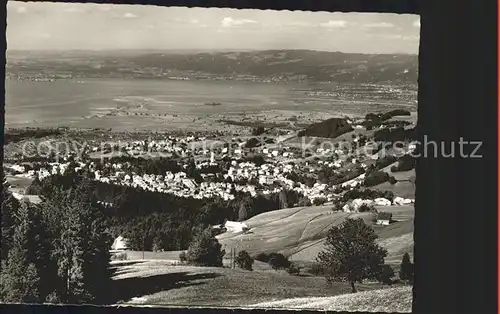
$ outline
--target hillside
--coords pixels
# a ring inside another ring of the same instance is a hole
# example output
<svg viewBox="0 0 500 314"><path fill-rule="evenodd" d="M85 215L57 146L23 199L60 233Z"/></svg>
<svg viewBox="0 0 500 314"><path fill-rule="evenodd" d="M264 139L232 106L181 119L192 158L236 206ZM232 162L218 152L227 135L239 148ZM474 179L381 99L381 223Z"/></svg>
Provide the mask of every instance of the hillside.
<svg viewBox="0 0 500 314"><path fill-rule="evenodd" d="M362 83L371 84L407 84L416 86L418 74L418 56L414 55L357 54L303 50L269 50L267 51L182 53L177 51L162 51L158 52L136 51L119 52L113 51L67 51L63 52L17 51L9 51L7 55L7 64L6 68L8 77L83 78L126 78L197 78L278 81L344 82L356 84Z"/></svg>
<svg viewBox="0 0 500 314"><path fill-rule="evenodd" d="M324 247L323 243L328 229L335 225L341 224L347 218L362 218L367 224L373 225L374 213L355 213L335 212L331 211L331 206L313 206L309 207L291 208L264 213L248 219L245 223L250 229L247 233L236 233L226 232L217 236L218 239L228 252L230 248L235 248L239 251L245 250L254 256L261 253L279 252L290 258L290 260L305 264L314 261L317 255ZM411 253L413 242L413 217L414 213L413 206L391 206L389 207L378 207L379 211L392 212L396 222L388 226L373 226L379 236L380 244L390 252L386 261L392 264L400 263L400 256L406 252Z"/></svg>
<svg viewBox="0 0 500 314"><path fill-rule="evenodd" d="M325 297L348 293L351 289L347 283L336 283L329 287L323 277L301 276L293 276L283 271L270 270L267 264L256 261L253 271L217 267L173 266L169 261L157 260L130 260L126 261L112 262L112 267L114 271L113 284L109 297L109 304L139 304L158 305L199 306L250 307L252 304L299 297ZM368 283L356 285L360 291L378 289L381 284Z"/></svg>
<svg viewBox="0 0 500 314"><path fill-rule="evenodd" d="M256 304L252 307L261 308L275 308L298 309L313 309L325 311L373 312L411 312L412 300L412 286L404 286L395 288L383 289L361 292L354 294L347 294L331 297L321 297L295 298L271 302Z"/></svg>

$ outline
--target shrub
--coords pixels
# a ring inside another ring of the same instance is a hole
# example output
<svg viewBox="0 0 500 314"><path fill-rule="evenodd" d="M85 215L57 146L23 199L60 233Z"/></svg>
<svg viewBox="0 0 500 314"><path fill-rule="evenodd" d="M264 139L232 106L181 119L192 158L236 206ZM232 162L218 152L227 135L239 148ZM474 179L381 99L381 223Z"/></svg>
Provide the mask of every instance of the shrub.
<svg viewBox="0 0 500 314"><path fill-rule="evenodd" d="M253 162L256 166L260 166L265 163L265 160L263 156L259 154L255 154L247 158L248 163L249 162Z"/></svg>
<svg viewBox="0 0 500 314"><path fill-rule="evenodd" d="M259 253L255 258L255 260L256 260L267 263L269 262L269 258L270 258L268 254L263 253Z"/></svg>
<svg viewBox="0 0 500 314"><path fill-rule="evenodd" d="M339 202L337 202L333 204L332 211L343 211L343 206L345 206L341 203Z"/></svg>
<svg viewBox="0 0 500 314"><path fill-rule="evenodd" d="M397 161L396 157L390 155L388 156L383 157L385 158L379 159L377 160L375 164L375 169L378 170L379 170L388 166L393 163Z"/></svg>
<svg viewBox="0 0 500 314"><path fill-rule="evenodd" d="M377 281L378 281L383 284L392 285L393 281L392 279L394 276L394 271L391 266L387 265L383 265L376 277Z"/></svg>
<svg viewBox="0 0 500 314"><path fill-rule="evenodd" d="M312 204L309 198L307 197L301 197L298 202L298 206L303 207L311 206Z"/></svg>
<svg viewBox="0 0 500 314"><path fill-rule="evenodd" d="M364 185L370 187L370 186L374 186L385 182L389 180L389 174L385 172L381 171L375 171L371 173L370 174L370 175L366 177L364 181Z"/></svg>
<svg viewBox="0 0 500 314"><path fill-rule="evenodd" d="M159 252L163 251L163 244L162 240L160 236L157 236L153 238L152 250L155 252Z"/></svg>
<svg viewBox="0 0 500 314"><path fill-rule="evenodd" d="M235 259L235 262L238 266L239 267L243 269L252 271L252 266L254 262L254 261L248 253L249 252L242 250L244 251L240 251Z"/></svg>
<svg viewBox="0 0 500 314"><path fill-rule="evenodd" d="M384 191L382 197L387 199L392 202L394 198L395 197L393 192L391 191Z"/></svg>
<svg viewBox="0 0 500 314"><path fill-rule="evenodd" d="M260 140L254 137L255 138L250 138L246 143L245 147L250 148L254 148L259 146L260 142Z"/></svg>
<svg viewBox="0 0 500 314"><path fill-rule="evenodd" d="M184 251L180 253L179 256L179 260L183 263L187 262L187 256L185 251Z"/></svg>
<svg viewBox="0 0 500 314"><path fill-rule="evenodd" d="M221 249L221 245L215 237L212 231L212 228L206 228L203 232L196 236L189 246L187 253L186 252L188 262L194 265L205 266L209 266L222 267L222 261L225 251Z"/></svg>
<svg viewBox="0 0 500 314"><path fill-rule="evenodd" d="M410 155L405 155L399 159L397 166L391 167L391 171L394 172L400 172L409 171L415 168L416 162L416 158Z"/></svg>
<svg viewBox="0 0 500 314"><path fill-rule="evenodd" d="M56 304L60 304L61 302L61 300L57 292L56 291L52 291L52 292L48 294L45 300L46 303Z"/></svg>
<svg viewBox="0 0 500 314"><path fill-rule="evenodd" d="M318 197L320 198L316 198L313 200L313 204L317 206L324 205L322 204L326 203L327 200L325 198L321 197Z"/></svg>
<svg viewBox="0 0 500 314"><path fill-rule="evenodd" d="M279 253L270 253L268 262L272 267L275 270L281 269L285 269L290 267L290 262L283 254Z"/></svg>
<svg viewBox="0 0 500 314"><path fill-rule="evenodd" d="M362 204L358 209L358 212L374 212L375 210L376 209L372 206L370 206L366 204Z"/></svg>
<svg viewBox="0 0 500 314"><path fill-rule="evenodd" d="M400 267L399 276L402 281L408 282L411 284L413 283L414 275L414 264L410 261L410 257L408 253L405 253L402 259L402 261Z"/></svg>
<svg viewBox="0 0 500 314"><path fill-rule="evenodd" d="M300 274L300 268L295 265L292 262L288 268L287 267L287 271L290 275L294 275L296 276Z"/></svg>
<svg viewBox="0 0 500 314"><path fill-rule="evenodd" d="M388 182L392 185L396 184L397 182L397 181L394 176L390 176L388 180Z"/></svg>

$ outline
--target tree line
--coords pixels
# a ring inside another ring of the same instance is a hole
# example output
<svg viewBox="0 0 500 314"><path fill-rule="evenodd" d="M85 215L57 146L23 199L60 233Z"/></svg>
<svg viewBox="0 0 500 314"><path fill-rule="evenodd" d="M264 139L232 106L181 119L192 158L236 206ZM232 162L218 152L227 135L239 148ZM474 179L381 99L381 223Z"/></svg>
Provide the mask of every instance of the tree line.
<svg viewBox="0 0 500 314"><path fill-rule="evenodd" d="M24 200L18 201L9 191L9 187L2 172L2 216L1 229L2 233L0 281L0 298L1 302L54 303L102 303L110 283L111 273L109 267L109 248L112 242L106 223L105 213L92 196L85 181L68 189L55 189L51 195L44 198L42 203L36 205Z"/></svg>
<svg viewBox="0 0 500 314"><path fill-rule="evenodd" d="M348 218L342 224L331 227L328 231L324 250L319 253L311 273L325 277L328 284L339 282L347 282L351 287L353 293L357 292L356 284L368 280L373 280L384 284L391 285L398 281L413 285L414 275L414 265L411 261L408 253L404 254L400 265L399 280L394 280L395 273L392 267L386 264L384 260L387 255L387 250L376 243L377 236L372 228L361 219L352 219ZM179 257L181 262L193 265L201 266L222 267L225 253L211 228L206 228L191 243L187 251L181 253ZM299 275L300 269L285 256L280 253L260 253L253 258L247 251L241 250L233 261L238 267L249 271L253 270L254 259L268 264L275 270L286 269L290 275Z"/></svg>
<svg viewBox="0 0 500 314"><path fill-rule="evenodd" d="M284 190L280 192L266 195L259 194L252 196L247 193L232 191L235 196L235 200L225 200L221 198L205 199L187 198L165 193L148 191L138 188L118 185L85 179L85 175L68 171L63 174L53 175L42 180L35 179L29 189L30 193L40 195L45 198L54 198L62 190L67 190L85 180L88 192L93 198L112 205L103 209L111 233L114 238L121 235L129 240L130 250L185 250L194 237L210 226L224 223L228 220L235 221L242 221L265 212L292 207L300 201L302 195L292 190Z"/></svg>

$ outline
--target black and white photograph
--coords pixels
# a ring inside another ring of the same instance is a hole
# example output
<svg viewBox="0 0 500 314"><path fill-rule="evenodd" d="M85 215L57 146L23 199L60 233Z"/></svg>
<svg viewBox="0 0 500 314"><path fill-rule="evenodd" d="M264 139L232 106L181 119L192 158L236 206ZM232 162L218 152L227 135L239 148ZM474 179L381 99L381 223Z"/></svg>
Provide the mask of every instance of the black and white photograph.
<svg viewBox="0 0 500 314"><path fill-rule="evenodd" d="M29 2L7 2L4 155L2 173L0 303L163 306L387 312L411 312L414 268L415 165L423 151L416 141L420 18L414 14L283 11L248 9L168 7L147 5Z"/></svg>

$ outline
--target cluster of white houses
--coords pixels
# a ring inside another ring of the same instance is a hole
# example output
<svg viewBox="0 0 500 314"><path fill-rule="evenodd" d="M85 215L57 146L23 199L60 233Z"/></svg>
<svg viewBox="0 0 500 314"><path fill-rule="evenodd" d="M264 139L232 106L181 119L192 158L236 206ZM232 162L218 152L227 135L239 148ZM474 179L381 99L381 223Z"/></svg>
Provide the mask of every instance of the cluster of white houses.
<svg viewBox="0 0 500 314"><path fill-rule="evenodd" d="M232 182L243 182L243 184L224 182L205 181L198 184L184 172L167 172L163 175L155 174L143 174L127 173L122 170L122 165L118 163L110 166L114 170L111 174L103 175L101 171L94 169L93 162L87 163L80 162L74 163L76 173L87 168L93 179L101 182L138 188L149 191L172 194L180 197L202 199L208 199L218 197L228 201L235 198L235 192L242 192L247 193L254 197L259 193L266 194L277 193L284 189L293 190L313 201L317 198L321 198L327 202L332 201L338 196L335 192L335 186L330 186L326 184L316 183L311 187L299 182L288 179L287 174L302 167L298 165L275 162L263 164L259 166L251 162L242 162L232 161L231 165L223 175L224 179L230 178ZM71 163L49 163L50 169L43 169L24 171L24 167L16 165L12 166L17 172L21 172L20 176L42 179L60 173L64 175ZM344 211L357 211L361 205L382 205L382 206L411 204L414 200L395 198L391 204L391 201L379 198L374 200L356 200L344 206ZM364 173L355 178L340 185L344 186L354 186L364 180ZM322 163L310 168L316 171L321 169ZM258 185L249 183L257 180ZM215 165L213 162L208 165Z"/></svg>
<svg viewBox="0 0 500 314"><path fill-rule="evenodd" d="M210 142L205 138L192 136L182 137L169 136L162 140L138 141L119 143L110 143L98 146L96 142L91 144L90 151L105 153L115 149L118 144L120 150L132 154L142 150L146 147L148 151L177 153L186 156L191 153L197 156L209 156L209 158L196 158L196 168L201 169L207 167L221 165L216 159L227 156L231 156L232 161L227 169L223 169L221 174L207 173L200 174L205 181L198 184L184 172L157 174L138 174L129 169L125 163L102 163L104 170L97 170L94 163L91 159L74 163L67 162L63 163L56 162L48 164L47 168L26 171L25 166L15 165L9 167L21 176L43 179L49 176L59 173L64 174L70 165L74 165L74 170L78 172L84 169L89 173L92 179L102 182L139 188L149 191L172 194L180 197L204 199L218 197L228 200L234 199L234 192L244 192L254 196L260 193L265 194L275 193L284 189L293 190L306 197L312 202L319 198L328 202L334 200L338 195L335 191L338 186L316 183L311 186L290 179L290 173L317 173L325 168L332 168L334 172L357 164L366 170L367 165L356 158L294 159L296 155L293 148L278 146L274 148L263 148L261 152L263 156L267 156L265 164L259 165L240 158L242 154L249 151L244 147L247 142L238 138L232 138L229 147L222 145L208 148L204 143ZM362 174L357 177L338 185L343 188L355 187L363 182L366 174ZM319 155L334 153L342 154L342 150L317 148L315 152ZM350 205L349 210L357 210L358 205ZM216 176L224 180L210 180ZM201 143L198 147L192 143ZM371 200L378 203L382 200Z"/></svg>
<svg viewBox="0 0 500 314"><path fill-rule="evenodd" d="M90 153L99 153L104 157L108 157L117 152L122 152L132 156L136 156L156 153L160 156L169 156L173 155L199 157L217 156L221 158L228 156L232 156L236 158L246 156L252 151L257 150L268 158L273 158L280 157L291 158L296 154L292 148L286 146L270 148L264 138L259 139L255 138L257 141L261 141L257 147L251 148L246 147L248 142L246 138L239 138L235 137L222 140L212 140L205 137L197 137L193 136L181 137L168 136L161 140L125 141L111 141L100 143L91 143L84 149Z"/></svg>
<svg viewBox="0 0 500 314"><path fill-rule="evenodd" d="M351 201L345 204L342 209L346 212L355 212L359 211L360 207L364 205L369 206L389 206L393 205L397 206L408 205L414 204L414 199L407 199L399 197L396 197L391 201L385 198L365 199L358 198Z"/></svg>
<svg viewBox="0 0 500 314"><path fill-rule="evenodd" d="M333 148L333 145L327 145L320 147L304 147L300 148L287 146L282 143L278 143L273 140L270 143L266 137L257 137L253 138L258 142L256 147L249 148L248 145L250 139L242 137L234 137L223 139L214 140L203 137L197 137L193 136L181 137L168 136L161 140L121 142L112 141L105 143L93 143L88 147L86 147L86 151L95 153L104 158L113 156L114 153L119 152L125 153L130 156L138 156L145 155L169 157L174 155L184 157L192 157L199 160L209 160L214 163L216 159L222 159L226 157L230 157L237 160L244 158L253 153L258 153L270 160L284 162L296 158L300 158L305 151L318 157L333 156L331 155L345 156L346 152L342 147ZM339 157L337 160L330 162L329 166L338 168L342 167L343 159ZM357 142L360 138L354 137L353 142ZM331 144L328 141L323 144ZM372 157L377 158L377 154ZM354 159L354 163L359 162Z"/></svg>
<svg viewBox="0 0 500 314"><path fill-rule="evenodd" d="M230 167L227 172L223 174L224 179L230 178L234 181L247 182L255 178L260 185L254 185L249 183L243 184L224 182L212 182L208 181L197 183L184 172L167 172L163 175L155 174L139 174L122 172L120 163L112 166L115 170L112 174L105 176L100 170L96 170L89 164L79 162L74 169L77 173L86 167L92 175L91 179L105 183L109 183L143 189L148 191L172 194L181 197L190 197L198 199L220 197L226 200L234 199L234 192L243 192L255 196L259 193L266 194L277 193L284 189L292 189L312 200L316 198L322 198L333 201L334 193L329 185L316 183L313 187L288 179L285 175L293 170L296 166L289 164L264 164L259 167L252 163L247 162L237 163ZM52 175L65 173L71 163L49 163L50 169L43 168L36 170L30 170L25 173L21 167L15 167L17 172L21 172L20 176L43 179Z"/></svg>

